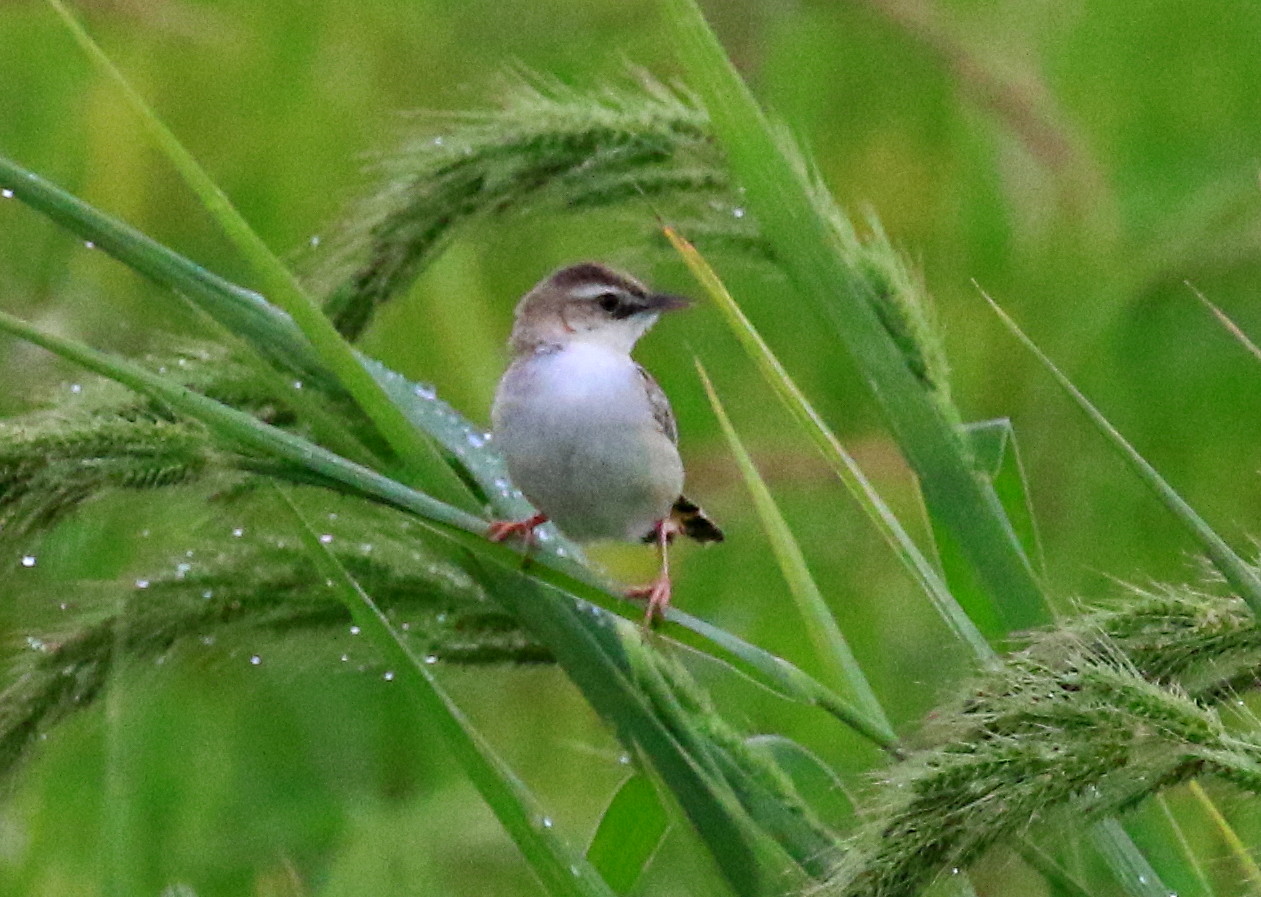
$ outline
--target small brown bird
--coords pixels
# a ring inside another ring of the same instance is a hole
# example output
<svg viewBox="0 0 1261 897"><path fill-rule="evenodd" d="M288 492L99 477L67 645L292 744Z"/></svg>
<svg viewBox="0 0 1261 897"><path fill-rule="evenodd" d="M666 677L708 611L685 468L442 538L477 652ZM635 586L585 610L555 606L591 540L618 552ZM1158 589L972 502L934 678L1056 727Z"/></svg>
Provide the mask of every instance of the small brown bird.
<svg viewBox="0 0 1261 897"><path fill-rule="evenodd" d="M660 553L661 571L654 583L627 593L647 600L646 624L663 614L672 596L667 549L677 532L701 542L723 541L723 534L698 506L682 495L684 471L677 447L677 427L669 402L655 380L629 356L633 346L664 312L687 307L688 299L652 292L636 280L600 264L587 262L563 268L537 284L518 304L509 344L514 358L499 384L492 412L494 441L505 458L512 481L540 512L525 520L492 523L488 536L497 542L517 534L529 539L538 525L550 519L568 536L581 542L611 539L655 542Z"/></svg>

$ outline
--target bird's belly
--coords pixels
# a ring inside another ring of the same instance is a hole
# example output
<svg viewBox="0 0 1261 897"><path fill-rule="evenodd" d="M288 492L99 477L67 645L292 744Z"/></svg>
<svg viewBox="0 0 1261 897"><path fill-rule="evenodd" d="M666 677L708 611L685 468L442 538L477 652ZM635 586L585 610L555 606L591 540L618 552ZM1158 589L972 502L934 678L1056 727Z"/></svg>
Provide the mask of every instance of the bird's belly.
<svg viewBox="0 0 1261 897"><path fill-rule="evenodd" d="M533 504L570 537L581 540L642 538L666 515L683 488L683 471L675 445L655 424L643 394L638 372L630 363L622 369L602 371L594 378L590 371L579 381L542 383L544 389L520 389L509 399L501 398L496 407L495 440L506 459L513 481ZM571 372L562 369L541 372L542 378L562 377Z"/></svg>

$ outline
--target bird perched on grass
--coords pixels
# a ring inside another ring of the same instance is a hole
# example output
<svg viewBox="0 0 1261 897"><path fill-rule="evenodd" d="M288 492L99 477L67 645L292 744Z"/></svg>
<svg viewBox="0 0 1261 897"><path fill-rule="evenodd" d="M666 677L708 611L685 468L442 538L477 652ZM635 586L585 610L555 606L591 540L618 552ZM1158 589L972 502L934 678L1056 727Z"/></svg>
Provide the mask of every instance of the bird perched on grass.
<svg viewBox="0 0 1261 897"><path fill-rule="evenodd" d="M497 542L518 534L529 540L537 526L550 519L564 533L577 541L622 540L655 542L660 554L660 572L654 583L627 593L647 600L646 624L661 616L672 597L667 548L678 532L701 542L722 541L724 535L699 507L682 495L684 471L677 447L677 427L669 402L655 380L630 357L633 346L663 313L688 306L688 299L649 291L641 282L600 264L587 262L560 269L532 288L517 305L510 343L513 359L499 384L492 412L494 440L506 461L511 479L539 512L526 520L493 522L487 536Z"/></svg>

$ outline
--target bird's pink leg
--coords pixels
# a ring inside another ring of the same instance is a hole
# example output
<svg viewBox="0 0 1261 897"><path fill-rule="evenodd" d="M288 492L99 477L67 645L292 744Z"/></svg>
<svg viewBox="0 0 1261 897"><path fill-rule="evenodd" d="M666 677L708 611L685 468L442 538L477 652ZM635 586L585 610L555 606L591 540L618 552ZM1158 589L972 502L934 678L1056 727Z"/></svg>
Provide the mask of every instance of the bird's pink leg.
<svg viewBox="0 0 1261 897"><path fill-rule="evenodd" d="M529 518L519 521L492 521L488 529L487 538L493 542L501 542L517 535L523 536L527 550L533 545L536 527L548 521L548 517L541 513L537 513Z"/></svg>
<svg viewBox="0 0 1261 897"><path fill-rule="evenodd" d="M648 585L629 589L626 593L627 597L638 599L646 599L647 605L643 625L650 628L656 620L663 618L672 596L672 588L669 570L668 549L678 527L672 519L666 518L655 525L655 534L661 561L660 573L656 579Z"/></svg>

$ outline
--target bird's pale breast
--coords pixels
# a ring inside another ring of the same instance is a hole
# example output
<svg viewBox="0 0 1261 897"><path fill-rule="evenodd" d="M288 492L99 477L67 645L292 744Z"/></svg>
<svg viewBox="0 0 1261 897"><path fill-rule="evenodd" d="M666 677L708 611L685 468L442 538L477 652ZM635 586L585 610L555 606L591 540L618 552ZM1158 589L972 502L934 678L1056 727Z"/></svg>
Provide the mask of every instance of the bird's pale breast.
<svg viewBox="0 0 1261 897"><path fill-rule="evenodd" d="M674 442L661 431L654 418L638 368L629 356L597 345L574 344L517 359L502 379L493 408L494 440L505 457L514 482L540 511L548 515L567 535L580 540L642 538L666 513L683 488L683 470Z"/></svg>

